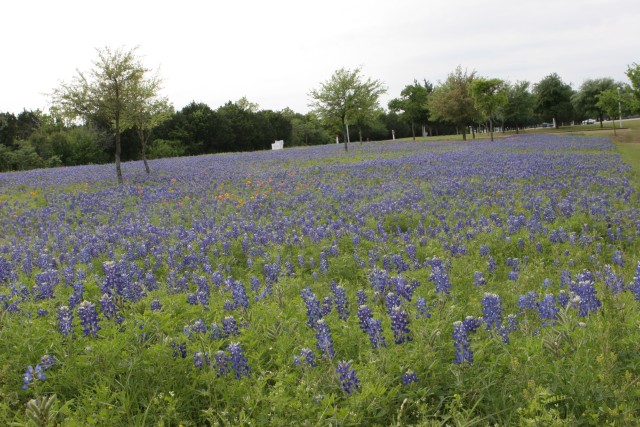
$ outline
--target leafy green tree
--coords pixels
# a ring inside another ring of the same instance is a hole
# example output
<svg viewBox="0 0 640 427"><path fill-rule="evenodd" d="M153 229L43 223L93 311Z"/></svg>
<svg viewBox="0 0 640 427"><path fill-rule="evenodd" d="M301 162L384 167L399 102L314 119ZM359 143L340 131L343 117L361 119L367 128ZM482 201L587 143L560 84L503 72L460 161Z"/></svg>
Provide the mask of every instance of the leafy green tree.
<svg viewBox="0 0 640 427"><path fill-rule="evenodd" d="M157 95L156 90L148 90L151 86L146 79L146 75L150 70L144 67L136 56L135 48L128 51L106 47L102 49L97 49L98 59L91 70L87 74L79 71L70 83L63 83L53 92L53 103L70 118L81 118L108 126L115 136L115 161L117 178L119 183L123 182L120 160L121 152L121 131L134 127L136 112L141 103L141 98L150 99Z"/></svg>
<svg viewBox="0 0 640 427"><path fill-rule="evenodd" d="M9 147L13 147L17 138L17 120L14 114L6 112L8 113L0 113L0 144Z"/></svg>
<svg viewBox="0 0 640 427"><path fill-rule="evenodd" d="M319 118L313 113L302 114L293 112L293 110L286 108L281 112L289 121L291 125L291 133L289 138L291 142L291 146L296 146L319 145L331 143L332 139L331 135L323 126Z"/></svg>
<svg viewBox="0 0 640 427"><path fill-rule="evenodd" d="M507 102L499 111L498 115L503 122L503 127L506 125L513 126L518 134L521 126L530 123L533 119L534 95L529 91L530 83L527 81L519 81L513 84L507 84L506 88Z"/></svg>
<svg viewBox="0 0 640 427"><path fill-rule="evenodd" d="M400 114L403 119L410 123L412 135L414 142L416 138L415 131L415 125L418 124L425 126L428 122L429 114L427 107L428 96L433 92L433 85L425 79L424 84L420 84L416 79L412 85L407 85L401 92L399 98L395 98L388 102L388 106L390 110Z"/></svg>
<svg viewBox="0 0 640 427"><path fill-rule="evenodd" d="M151 172L147 160L147 147L152 130L162 123L170 118L173 113L173 108L166 97L159 96L159 92L161 88L161 79L157 75L140 82L140 86L135 96L132 107L131 116L141 147L142 158L147 175Z"/></svg>
<svg viewBox="0 0 640 427"><path fill-rule="evenodd" d="M631 83L631 87L632 101L630 107L633 112L640 112L640 64L634 63L627 68L626 74L629 79Z"/></svg>
<svg viewBox="0 0 640 427"><path fill-rule="evenodd" d="M507 104L508 100L506 86L505 82L500 79L493 79L477 78L470 83L470 92L476 107L489 121L490 140L494 141L493 130L493 120L496 116L498 111Z"/></svg>
<svg viewBox="0 0 640 427"><path fill-rule="evenodd" d="M480 115L477 109L473 98L470 93L470 87L475 78L476 71L469 73L458 66L454 72L449 74L446 81L437 87L429 98L427 106L433 118L437 120L444 120L454 124L462 130L463 141L466 141L467 125L472 122L478 119Z"/></svg>
<svg viewBox="0 0 640 427"><path fill-rule="evenodd" d="M617 87L616 82L610 78L601 78L597 79L589 79L584 81L579 90L572 95L571 101L575 111L581 113L580 117L584 119L584 115L594 115L599 119L601 129L603 127L604 111L598 107L598 95L605 90Z"/></svg>
<svg viewBox="0 0 640 427"><path fill-rule="evenodd" d="M345 151L348 151L349 135L349 124L363 123L368 122L379 108L379 97L387 91L381 80L364 79L359 67L352 71L342 68L334 72L330 79L320 84L319 88L310 90L309 95L312 100L309 105L318 116L330 126L339 126L345 131Z"/></svg>
<svg viewBox="0 0 640 427"><path fill-rule="evenodd" d="M604 113L608 115L611 120L613 128L614 134L616 136L615 118L618 113L620 108L621 98L620 91L616 88L610 88L603 91L597 95L597 108L601 109Z"/></svg>
<svg viewBox="0 0 640 427"><path fill-rule="evenodd" d="M569 84L565 84L560 77L556 73L552 73L544 78L534 86L533 90L535 97L534 112L541 115L544 119L553 119L557 129L561 120L570 119L573 113L573 108L571 102L571 98L573 94L573 90Z"/></svg>

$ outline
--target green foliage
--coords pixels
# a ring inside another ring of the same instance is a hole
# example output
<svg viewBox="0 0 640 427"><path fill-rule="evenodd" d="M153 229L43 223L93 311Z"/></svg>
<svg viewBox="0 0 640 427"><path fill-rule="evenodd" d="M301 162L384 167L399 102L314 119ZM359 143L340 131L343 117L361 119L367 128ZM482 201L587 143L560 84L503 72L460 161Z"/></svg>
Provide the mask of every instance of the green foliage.
<svg viewBox="0 0 640 427"><path fill-rule="evenodd" d="M507 90L506 92L505 82L499 79L493 79L477 78L471 82L469 90L474 101L475 107L489 120L490 136L493 142L493 121L498 111L508 103Z"/></svg>
<svg viewBox="0 0 640 427"><path fill-rule="evenodd" d="M633 100L630 106L633 112L637 113L640 112L640 64L634 63L628 67L625 73L629 79L631 83Z"/></svg>
<svg viewBox="0 0 640 427"><path fill-rule="evenodd" d="M87 73L79 71L70 83L63 83L53 92L53 103L58 110L73 120L80 118L91 122L108 126L115 137L115 162L118 181L123 182L120 163L121 147L121 132L135 126L143 133L156 125L158 121L165 118L166 100L158 96L161 81L158 76L147 77L149 69L145 68L136 56L135 48L128 51L106 47L102 49L97 49L98 59L94 64L94 68ZM143 148L146 143L143 136Z"/></svg>
<svg viewBox="0 0 640 427"><path fill-rule="evenodd" d="M475 105L474 100L470 93L470 87L475 78L476 71L469 73L458 66L454 72L449 74L446 81L435 89L433 93L429 98L428 105L429 110L434 118L444 120L452 123L462 130L463 140L466 141L467 125L480 118L480 114Z"/></svg>
<svg viewBox="0 0 640 427"><path fill-rule="evenodd" d="M413 85L407 85L401 92L399 98L392 99L388 104L389 109L393 112L400 113L401 117L411 125L412 136L415 141L415 124L427 125L429 117L429 111L427 108L428 97L433 92L434 88L432 84L425 80L423 84L419 84L415 79Z"/></svg>
<svg viewBox="0 0 640 427"><path fill-rule="evenodd" d="M598 105L598 95L605 90L614 88L618 86L614 80L610 78L602 78L598 79L588 79L581 85L579 90L572 95L571 101L579 119L584 118L589 115L593 115L597 117L600 122L601 129L603 127L604 111Z"/></svg>
<svg viewBox="0 0 640 427"><path fill-rule="evenodd" d="M312 100L309 107L329 126L336 130L341 129L345 130L345 150L348 150L349 134L349 124L355 124L361 126L372 121L379 107L378 102L380 96L387 91L382 81L368 78L364 81L359 67L353 71L343 68L335 71L330 79L320 84L319 88L310 90L309 95Z"/></svg>
<svg viewBox="0 0 640 427"><path fill-rule="evenodd" d="M519 81L512 84L507 84L507 104L498 110L498 115L505 125L515 128L517 134L522 126L533 123L533 118L534 98L529 90L530 84L528 81Z"/></svg>
<svg viewBox="0 0 640 427"><path fill-rule="evenodd" d="M573 115L573 107L571 103L571 98L574 92L570 85L563 82L558 74L552 73L534 85L533 92L535 96L535 100L534 111L544 119L549 120L553 119L556 128L558 128L561 121L570 120Z"/></svg>
<svg viewBox="0 0 640 427"><path fill-rule="evenodd" d="M184 146L178 141L159 139L155 139L148 149L148 154L149 158L154 159L164 158L171 157L179 157L185 155Z"/></svg>

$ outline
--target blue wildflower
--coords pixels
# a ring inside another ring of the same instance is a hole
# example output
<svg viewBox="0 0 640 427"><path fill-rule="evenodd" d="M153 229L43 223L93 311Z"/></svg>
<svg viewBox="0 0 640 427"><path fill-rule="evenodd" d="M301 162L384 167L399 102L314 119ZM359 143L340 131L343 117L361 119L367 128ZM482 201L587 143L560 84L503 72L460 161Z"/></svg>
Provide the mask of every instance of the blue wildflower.
<svg viewBox="0 0 640 427"><path fill-rule="evenodd" d="M499 295L492 293L485 293L483 298L481 302L482 304L483 318L486 325L486 330L488 331L492 329L492 328L499 329L502 323L502 306L501 301Z"/></svg>
<svg viewBox="0 0 640 427"><path fill-rule="evenodd" d="M315 361L315 356L312 350L308 348L303 348L297 356L294 356L294 365L299 366L303 369L306 367L314 367L318 365Z"/></svg>
<svg viewBox="0 0 640 427"><path fill-rule="evenodd" d="M347 298L346 291L342 286L335 285L335 281L332 285L334 296L336 308L340 319L345 321L348 320L349 313L348 302Z"/></svg>
<svg viewBox="0 0 640 427"><path fill-rule="evenodd" d="M219 350L214 353L213 367L216 371L218 377L224 376L230 372L229 361L226 355L223 351Z"/></svg>
<svg viewBox="0 0 640 427"><path fill-rule="evenodd" d="M408 385L415 382L418 382L419 380L416 374L413 370L409 369L402 377L402 381L404 385Z"/></svg>
<svg viewBox="0 0 640 427"><path fill-rule="evenodd" d="M245 377L250 377L250 368L248 365L248 361L239 343L231 343L227 349L229 353L229 360L231 367L236 373L235 375L236 379L240 379L244 376Z"/></svg>
<svg viewBox="0 0 640 427"><path fill-rule="evenodd" d="M408 326L409 326L409 317L406 311L405 311L399 306L395 306L391 311L390 318L391 316L391 327L393 331L394 335L394 342L397 344L401 344L412 340Z"/></svg>
<svg viewBox="0 0 640 427"><path fill-rule="evenodd" d="M235 336L240 334L240 332L236 321L234 317L232 316L227 316L223 319L222 324L222 326L225 338L226 337Z"/></svg>
<svg viewBox="0 0 640 427"><path fill-rule="evenodd" d="M151 310L154 311L158 311L162 309L162 305L160 301L156 299L151 302Z"/></svg>
<svg viewBox="0 0 640 427"><path fill-rule="evenodd" d="M339 380L342 388L345 393L350 394L354 391L360 389L360 382L355 371L351 366L351 361L340 361L336 370L339 376Z"/></svg>
<svg viewBox="0 0 640 427"><path fill-rule="evenodd" d="M319 319L316 323L316 330L317 346L324 356L328 358L333 358L335 354L333 347L333 342L331 332L329 328L324 319Z"/></svg>
<svg viewBox="0 0 640 427"><path fill-rule="evenodd" d="M322 318L322 313L321 309L320 304L316 296L309 287L305 287L302 291L301 295L307 309L307 324L312 327L316 326L318 320Z"/></svg>
<svg viewBox="0 0 640 427"><path fill-rule="evenodd" d="M80 319L81 323L83 327L83 332L85 336L90 336L97 337L97 333L101 328L99 325L99 320L96 309L95 310L95 305L85 300L80 305L78 308L78 315Z"/></svg>
<svg viewBox="0 0 640 427"><path fill-rule="evenodd" d="M415 306L417 310L416 317L416 319L425 318L429 318L431 317L431 313L429 311L430 307L428 306L426 302L426 298L422 297L419 297L416 302Z"/></svg>
<svg viewBox="0 0 640 427"><path fill-rule="evenodd" d="M73 323L74 316L68 306L60 306L58 313L58 327L61 334L65 337L70 336L68 335L74 336L73 331L74 326Z"/></svg>

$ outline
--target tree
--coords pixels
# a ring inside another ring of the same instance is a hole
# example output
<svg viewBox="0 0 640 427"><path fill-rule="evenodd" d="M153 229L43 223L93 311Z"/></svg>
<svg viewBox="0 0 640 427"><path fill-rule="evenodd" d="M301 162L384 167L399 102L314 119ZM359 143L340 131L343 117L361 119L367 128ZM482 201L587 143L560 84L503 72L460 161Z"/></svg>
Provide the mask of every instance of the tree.
<svg viewBox="0 0 640 427"><path fill-rule="evenodd" d="M604 111L598 107L598 95L605 90L618 87L612 78L600 78L598 79L591 79L585 80L578 91L572 95L571 102L575 110L585 115L594 115L599 119L601 129L603 127Z"/></svg>
<svg viewBox="0 0 640 427"><path fill-rule="evenodd" d="M137 113L143 99L147 101L156 97L158 86L154 87L150 82L146 80L146 75L150 70L144 67L136 56L135 48L128 51L106 47L102 49L97 49L98 58L93 67L87 74L78 70L76 75L70 83L63 83L53 92L53 104L69 117L82 119L108 125L115 138L115 161L117 178L119 183L123 183L120 161L121 151L121 131L135 126Z"/></svg>
<svg viewBox="0 0 640 427"><path fill-rule="evenodd" d="M161 87L161 79L157 75L145 80L140 81L138 89L135 92L131 110L131 118L141 145L142 158L147 175L151 172L147 160L147 149L148 143L152 130L160 124L170 118L173 113L173 109L166 97L159 96L159 91Z"/></svg>
<svg viewBox="0 0 640 427"><path fill-rule="evenodd" d="M470 73L458 66L454 72L449 74L446 81L435 89L429 98L427 106L433 118L447 121L453 123L457 127L462 129L463 140L466 141L466 128L469 123L479 118L479 113L475 106L474 100L470 94L470 86L475 78L476 71Z"/></svg>
<svg viewBox="0 0 640 427"><path fill-rule="evenodd" d="M313 89L308 93L312 100L309 105L318 116L330 126L339 125L345 132L345 151L348 151L349 135L349 124L366 122L379 107L378 102L380 95L386 93L386 89L380 80L362 79L360 67L353 71L342 68L334 72L329 80L320 84L319 89Z"/></svg>
<svg viewBox="0 0 640 427"><path fill-rule="evenodd" d="M597 101L596 106L609 116L611 120L613 128L614 134L616 136L615 117L619 111L621 99L619 91L617 88L610 88L603 91L597 95Z"/></svg>
<svg viewBox="0 0 640 427"><path fill-rule="evenodd" d="M571 102L571 97L573 94L573 90L570 85L564 83L556 73L552 73L544 78L538 83L534 85L535 102L534 107L534 111L544 117L553 119L556 129L559 127L559 123L561 119L568 119L572 114L573 110Z"/></svg>
<svg viewBox="0 0 640 427"><path fill-rule="evenodd" d="M529 90L530 84L528 81L520 81L513 84L508 84L506 88L507 104L502 107L498 114L503 122L503 128L505 124L515 127L517 133L519 133L519 128L529 122L533 119L534 98Z"/></svg>
<svg viewBox="0 0 640 427"><path fill-rule="evenodd" d="M474 100L475 106L489 121L490 140L494 141L493 132L493 119L500 108L506 105L508 101L505 82L499 79L493 79L477 78L470 83L470 91L471 95Z"/></svg>
<svg viewBox="0 0 640 427"><path fill-rule="evenodd" d="M634 63L630 66L629 65L626 74L631 82L631 91L633 99L630 107L633 112L640 112L640 64Z"/></svg>
<svg viewBox="0 0 640 427"><path fill-rule="evenodd" d="M400 113L401 117L409 123L411 127L411 131L414 142L416 138L415 131L415 124L417 123L424 126L428 123L429 111L427 108L427 101L429 96L433 91L433 85L425 80L424 84L420 84L416 79L412 85L407 85L401 92L399 98L395 98L388 102L388 107L392 112Z"/></svg>

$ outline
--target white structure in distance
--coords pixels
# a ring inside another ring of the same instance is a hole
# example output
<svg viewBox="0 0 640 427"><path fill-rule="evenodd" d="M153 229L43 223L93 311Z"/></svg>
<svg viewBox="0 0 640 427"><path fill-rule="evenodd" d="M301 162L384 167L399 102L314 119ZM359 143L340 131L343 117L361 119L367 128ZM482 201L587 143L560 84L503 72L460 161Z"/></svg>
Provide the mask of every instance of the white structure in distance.
<svg viewBox="0 0 640 427"><path fill-rule="evenodd" d="M284 140L276 140L272 145L272 150L279 150L283 149Z"/></svg>

